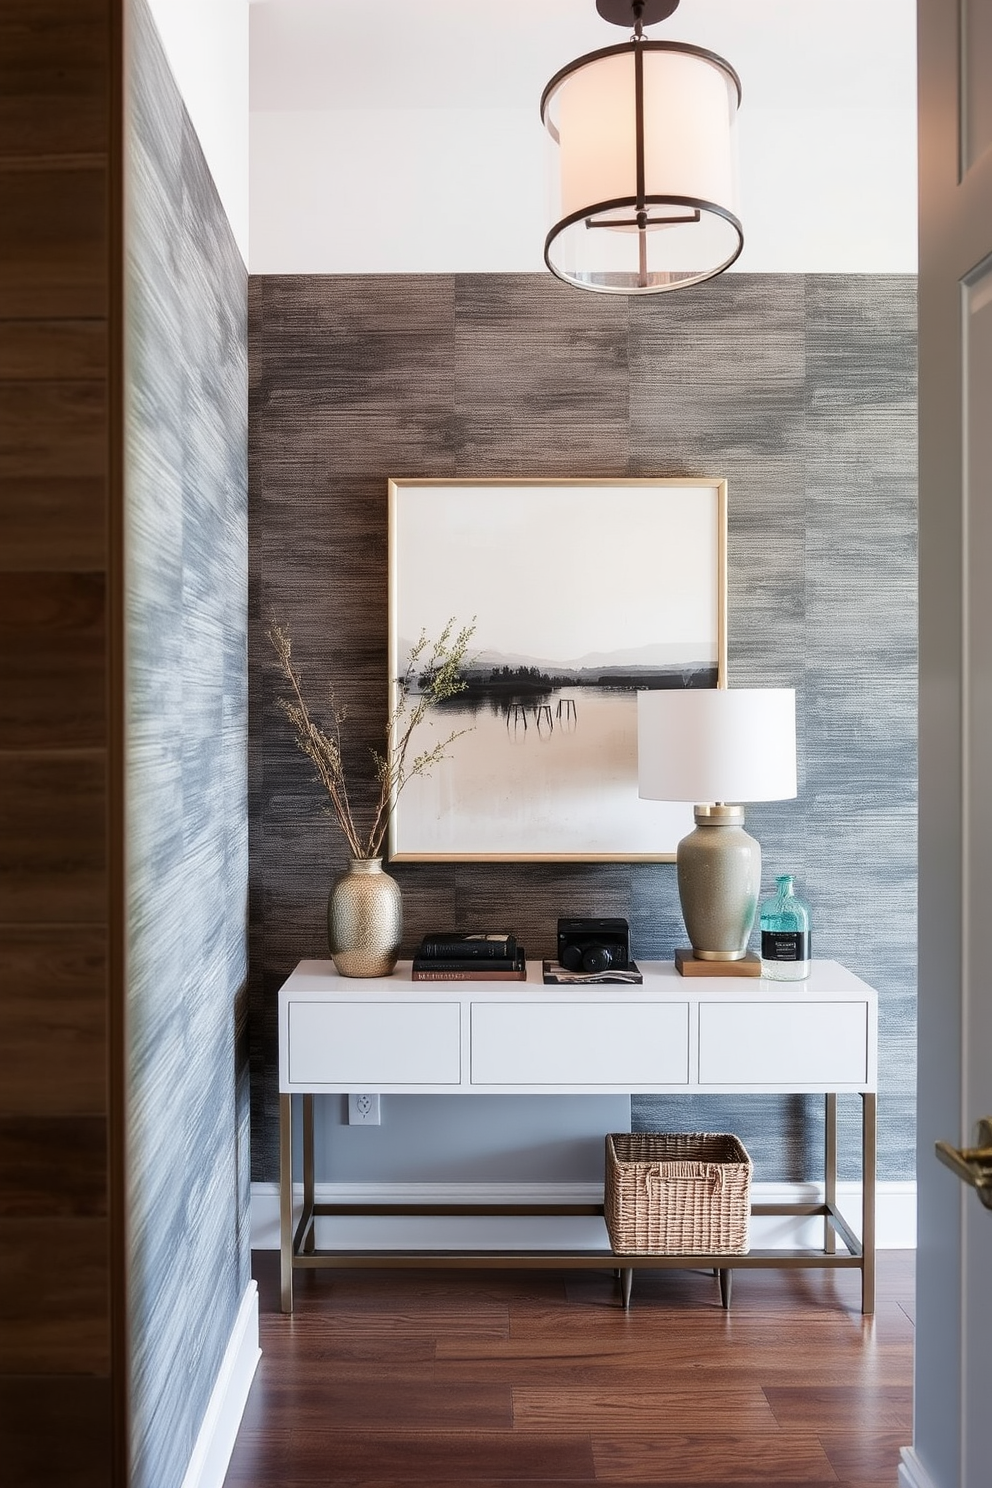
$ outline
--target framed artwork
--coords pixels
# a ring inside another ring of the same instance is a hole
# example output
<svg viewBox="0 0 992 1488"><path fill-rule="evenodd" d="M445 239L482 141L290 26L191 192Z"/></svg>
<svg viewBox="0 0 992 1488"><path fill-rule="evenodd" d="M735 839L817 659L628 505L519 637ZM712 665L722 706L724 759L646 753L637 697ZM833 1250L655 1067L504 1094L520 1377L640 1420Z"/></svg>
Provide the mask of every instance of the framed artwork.
<svg viewBox="0 0 992 1488"><path fill-rule="evenodd" d="M463 731L430 775L411 779L395 803L388 854L393 861L658 861L674 859L677 843L693 826L692 805L641 800L637 794L636 691L643 688L713 687L726 682L726 480L689 478L593 480L393 480L389 482L389 662L393 688L406 670L411 648L424 631L433 640L453 617L457 628L474 623L463 693L434 709L422 725L425 749L454 732Z"/></svg>

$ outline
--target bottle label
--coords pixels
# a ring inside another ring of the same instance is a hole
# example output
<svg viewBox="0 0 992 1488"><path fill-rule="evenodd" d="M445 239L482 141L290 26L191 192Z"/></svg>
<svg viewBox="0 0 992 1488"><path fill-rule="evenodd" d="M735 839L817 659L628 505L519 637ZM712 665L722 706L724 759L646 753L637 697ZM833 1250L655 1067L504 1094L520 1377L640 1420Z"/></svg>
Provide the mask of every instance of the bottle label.
<svg viewBox="0 0 992 1488"><path fill-rule="evenodd" d="M779 962L805 962L811 958L810 933L805 931L761 931L761 958L766 961Z"/></svg>

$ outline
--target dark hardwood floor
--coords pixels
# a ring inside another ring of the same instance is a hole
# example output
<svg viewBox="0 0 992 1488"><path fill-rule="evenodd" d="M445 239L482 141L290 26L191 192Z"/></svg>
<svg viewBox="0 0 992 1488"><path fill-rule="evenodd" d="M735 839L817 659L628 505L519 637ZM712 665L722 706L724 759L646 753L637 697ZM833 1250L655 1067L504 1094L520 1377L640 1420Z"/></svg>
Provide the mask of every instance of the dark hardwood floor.
<svg viewBox="0 0 992 1488"><path fill-rule="evenodd" d="M699 1488L773 1485L777 1488L894 1488L900 1447L911 1442L914 1254L894 1250L879 1257L878 1307L874 1319L862 1319L854 1272L736 1271L732 1312L720 1309L718 1280L703 1272L637 1272L630 1313L620 1307L608 1272L307 1272L297 1276L295 1315L278 1311L277 1254L256 1252L263 1354L226 1480L227 1488L397 1488L463 1484L470 1488L567 1488L593 1484Z"/></svg>

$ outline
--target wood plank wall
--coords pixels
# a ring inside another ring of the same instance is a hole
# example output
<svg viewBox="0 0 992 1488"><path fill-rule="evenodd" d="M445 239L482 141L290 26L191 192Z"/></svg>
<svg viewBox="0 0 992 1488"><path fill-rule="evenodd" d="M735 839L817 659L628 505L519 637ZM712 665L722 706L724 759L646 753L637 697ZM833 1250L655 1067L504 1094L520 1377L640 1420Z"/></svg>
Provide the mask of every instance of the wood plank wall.
<svg viewBox="0 0 992 1488"><path fill-rule="evenodd" d="M111 1276L120 1277L111 1222L112 1163L108 1142L111 1051L117 1033L110 1013L113 955L110 935L119 799L113 787L117 766L107 699L114 693L113 603L112 450L120 448L114 363L119 148L120 0L0 0L0 782L0 1295L0 1451L6 1488L53 1483L65 1488L122 1482L123 1431L114 1429L114 1390L122 1385Z"/></svg>

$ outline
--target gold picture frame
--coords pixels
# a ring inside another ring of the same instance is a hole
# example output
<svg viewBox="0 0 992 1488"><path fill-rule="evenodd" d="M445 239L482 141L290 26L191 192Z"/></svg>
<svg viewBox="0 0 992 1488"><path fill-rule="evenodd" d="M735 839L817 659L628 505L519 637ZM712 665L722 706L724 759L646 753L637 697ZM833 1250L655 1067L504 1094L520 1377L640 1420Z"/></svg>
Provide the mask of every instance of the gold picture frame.
<svg viewBox="0 0 992 1488"><path fill-rule="evenodd" d="M467 692L433 710L423 728L425 748L463 729L430 775L410 780L394 804L388 843L391 861L669 861L692 822L692 805L639 800L636 770L636 691L643 686L726 686L727 482L722 478L398 480L389 480L389 673L393 690L406 670L411 646L423 632L433 639L453 617L457 627L474 622Z"/></svg>

